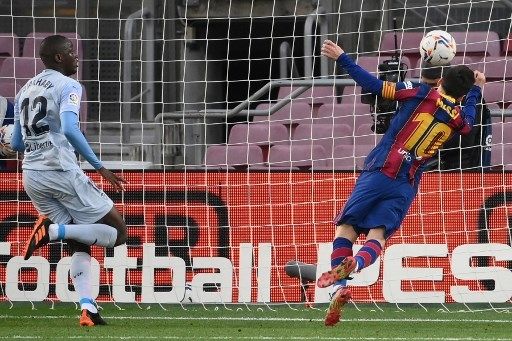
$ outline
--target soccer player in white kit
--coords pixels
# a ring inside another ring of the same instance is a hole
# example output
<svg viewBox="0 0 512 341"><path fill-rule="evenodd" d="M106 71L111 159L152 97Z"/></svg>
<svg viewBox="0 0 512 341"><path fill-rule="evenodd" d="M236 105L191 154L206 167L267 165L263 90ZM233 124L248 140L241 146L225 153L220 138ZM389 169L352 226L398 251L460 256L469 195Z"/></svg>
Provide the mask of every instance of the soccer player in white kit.
<svg viewBox="0 0 512 341"><path fill-rule="evenodd" d="M27 82L16 96L14 109L15 125L11 145L15 150L24 152L23 165L23 181L24 187L33 204L41 216L35 224L32 234L26 245L24 257L27 261L35 250L53 241L65 240L68 244L72 256L70 272L75 289L79 296L81 308L80 325L89 326L106 324L99 314L92 296L90 245L96 245L106 247L113 247L125 243L127 236L126 225L110 198L91 181L78 166L75 150L86 159L104 179L111 183L117 191L124 189L125 180L105 168L92 150L79 128L79 111L82 88L78 81L68 77L76 73L78 66L78 59L70 40L60 35L54 35L43 39L40 48L40 57L47 68Z"/></svg>

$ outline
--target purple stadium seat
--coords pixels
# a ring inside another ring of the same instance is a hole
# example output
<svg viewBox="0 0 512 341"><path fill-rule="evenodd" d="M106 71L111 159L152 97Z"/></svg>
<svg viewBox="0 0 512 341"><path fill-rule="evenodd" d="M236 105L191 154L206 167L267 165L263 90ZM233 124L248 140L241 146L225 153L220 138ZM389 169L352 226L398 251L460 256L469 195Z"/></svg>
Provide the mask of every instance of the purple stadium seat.
<svg viewBox="0 0 512 341"><path fill-rule="evenodd" d="M319 145L323 147L328 157L331 156L333 148L339 145L353 145L352 129L350 125L344 124L312 124L314 125L306 124L300 124L295 130L291 144L292 145L297 145L306 144L315 146Z"/></svg>
<svg viewBox="0 0 512 341"><path fill-rule="evenodd" d="M364 162L366 157L375 146L372 144L368 145L362 144L357 144L359 145L355 145L354 152L355 162L357 169L358 170L362 170L364 166Z"/></svg>
<svg viewBox="0 0 512 341"><path fill-rule="evenodd" d="M16 95L16 94L21 88L21 87L25 84L21 82L17 82L13 80L4 79L0 81L0 95L10 100L11 101L13 101Z"/></svg>
<svg viewBox="0 0 512 341"><path fill-rule="evenodd" d="M327 164L327 157L324 148L319 145L275 145L270 148L268 158L268 163L271 167L286 168L300 168L304 169L313 168L324 168Z"/></svg>
<svg viewBox="0 0 512 341"><path fill-rule="evenodd" d="M352 104L357 103L355 104L361 103L361 87L357 86L345 86L343 90L342 96L341 99L341 103L345 103Z"/></svg>
<svg viewBox="0 0 512 341"><path fill-rule="evenodd" d="M485 84L483 88L483 95L487 103L496 103L502 108L506 108L512 101L512 82L494 81L496 82L490 82Z"/></svg>
<svg viewBox="0 0 512 341"><path fill-rule="evenodd" d="M372 123L366 123L359 125L356 129L356 131L354 139L354 144L357 145L370 145L374 146L381 140L382 136L381 134L375 134L371 129Z"/></svg>
<svg viewBox="0 0 512 341"><path fill-rule="evenodd" d="M237 124L232 127L230 133L229 132L228 144L232 145L255 144L253 145L268 146L278 143L283 144L289 144L289 135L288 131L284 125L275 123L252 123L250 124Z"/></svg>
<svg viewBox="0 0 512 341"><path fill-rule="evenodd" d="M41 60L37 58L32 58L19 57L15 58L9 58L5 60L0 69L0 78L16 78L16 80L26 81L36 75L44 69L44 65Z"/></svg>
<svg viewBox="0 0 512 341"><path fill-rule="evenodd" d="M231 167L238 168L242 168L253 165L258 166L263 166L263 156L261 148L255 145L241 145L237 146L227 145L214 145L207 148L205 156L205 164L207 167L226 168Z"/></svg>
<svg viewBox="0 0 512 341"><path fill-rule="evenodd" d="M278 123L288 125L295 124L308 123L312 123L312 108L307 103L303 102L297 102L293 102L288 104L271 115L269 116L253 116L253 122L267 122ZM270 104L265 103L257 106L257 110L267 110L270 106Z"/></svg>
<svg viewBox="0 0 512 341"><path fill-rule="evenodd" d="M503 159L504 169L507 170L512 170L512 145L510 144L504 144L503 147Z"/></svg>
<svg viewBox="0 0 512 341"><path fill-rule="evenodd" d="M454 39L457 45L457 55L465 55L481 57L487 56L500 56L500 49L501 51L499 35L493 31L457 31L455 32L450 32Z"/></svg>
<svg viewBox="0 0 512 341"><path fill-rule="evenodd" d="M397 34L398 51L402 53L402 56L408 57L410 61L409 66L416 65L417 61L420 57L419 50L419 46L424 34L423 32L405 32ZM383 33L380 46L379 53L384 56L391 56L395 54L395 47L394 32L391 31Z"/></svg>
<svg viewBox="0 0 512 341"><path fill-rule="evenodd" d="M354 155L354 146L348 145L338 145L333 149L332 157L329 161L331 168L338 170L349 170L353 171L356 170L356 167Z"/></svg>
<svg viewBox="0 0 512 341"><path fill-rule="evenodd" d="M17 35L12 33L0 33L0 58L11 57L19 57L20 47L19 39Z"/></svg>
<svg viewBox="0 0 512 341"><path fill-rule="evenodd" d="M304 92L292 101L299 101L318 106L324 103L337 103L337 92L335 87L331 86L314 86ZM278 94L278 98L281 99L286 97L293 91L299 88L299 86L283 86L279 88Z"/></svg>
<svg viewBox="0 0 512 341"><path fill-rule="evenodd" d="M512 57L487 57L479 63L478 62L477 70L484 72L488 82L490 81L508 79L512 79Z"/></svg>
<svg viewBox="0 0 512 341"><path fill-rule="evenodd" d="M466 65L472 69L477 69L477 68L479 64L474 62L474 61L471 57L467 56L455 56L451 62L450 61L450 65L454 66L459 65ZM410 77L417 78L421 77L421 66L422 62L421 59L419 59L414 69L411 70L411 72Z"/></svg>
<svg viewBox="0 0 512 341"><path fill-rule="evenodd" d="M503 123L499 122L493 122L491 126L492 128L492 144L499 144L503 143Z"/></svg>
<svg viewBox="0 0 512 341"><path fill-rule="evenodd" d="M493 142L491 153L491 166L503 166L505 170L512 170L512 144L496 144Z"/></svg>
<svg viewBox="0 0 512 341"><path fill-rule="evenodd" d="M360 103L352 104L344 103L332 105L326 103L320 107L318 111L318 117L315 121L315 123L328 124L348 124L349 126L353 126L362 122L370 123L371 121L369 105Z"/></svg>

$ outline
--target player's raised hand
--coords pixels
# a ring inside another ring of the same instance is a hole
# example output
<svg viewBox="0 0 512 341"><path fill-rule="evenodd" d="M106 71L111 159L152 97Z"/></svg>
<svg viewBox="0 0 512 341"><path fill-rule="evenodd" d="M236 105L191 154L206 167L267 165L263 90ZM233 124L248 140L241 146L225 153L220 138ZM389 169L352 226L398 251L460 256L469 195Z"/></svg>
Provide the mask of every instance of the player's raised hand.
<svg viewBox="0 0 512 341"><path fill-rule="evenodd" d="M339 57L340 55L344 53L344 50L339 46L333 42L329 40L325 40L322 46L321 50L321 54L331 59L336 61Z"/></svg>
<svg viewBox="0 0 512 341"><path fill-rule="evenodd" d="M114 173L104 167L101 168L96 171L104 178L104 179L108 181L113 185L116 192L123 191L124 191L124 184L128 183L122 176L114 174Z"/></svg>
<svg viewBox="0 0 512 341"><path fill-rule="evenodd" d="M474 70L475 79L475 83L474 84L480 87L484 87L483 86L486 82L485 74L479 71Z"/></svg>

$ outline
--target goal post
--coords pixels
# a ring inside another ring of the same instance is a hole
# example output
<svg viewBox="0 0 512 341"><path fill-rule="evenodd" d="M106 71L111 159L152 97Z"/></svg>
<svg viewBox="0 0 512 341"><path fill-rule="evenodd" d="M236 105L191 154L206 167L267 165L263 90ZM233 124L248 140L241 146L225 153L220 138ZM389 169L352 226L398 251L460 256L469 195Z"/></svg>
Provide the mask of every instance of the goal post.
<svg viewBox="0 0 512 341"><path fill-rule="evenodd" d="M30 9L13 0L0 6L0 69L0 95L12 100L16 91L39 70L36 58L38 37L54 33L68 35L81 53L78 79L84 87L81 127L96 153L110 169L119 170L129 182L124 193L117 193L84 163L80 164L113 200L128 225L128 244L107 250L93 247L92 277L98 302L165 304L207 303L230 304L317 304L329 302L329 290L315 287L315 278L329 267L335 216L343 207L362 168L364 158L383 136L372 131L371 106L362 100L362 91L344 72L319 54L322 40L328 38L342 44L348 53L369 71L377 76L379 64L395 55L407 66L406 80L420 80L419 41L426 32L439 28L452 34L458 46L453 65L462 63L486 73L488 82L482 91L491 115L490 122L478 123L482 136L477 147L492 152L489 163L472 168L434 169L425 174L418 194L400 230L390 238L379 260L349 281L354 303L443 304L449 311L452 303L487 303L493 310L512 299L512 251L510 230L512 195L512 57L510 3L491 0L371 1L217 1L209 0L93 2L48 0L33 2ZM0 301L71 302L78 300L69 277L70 256L66 244L52 243L26 262L20 256L37 214L23 189L20 165L3 170L0 185ZM487 126L492 126L492 137L483 136Z"/></svg>

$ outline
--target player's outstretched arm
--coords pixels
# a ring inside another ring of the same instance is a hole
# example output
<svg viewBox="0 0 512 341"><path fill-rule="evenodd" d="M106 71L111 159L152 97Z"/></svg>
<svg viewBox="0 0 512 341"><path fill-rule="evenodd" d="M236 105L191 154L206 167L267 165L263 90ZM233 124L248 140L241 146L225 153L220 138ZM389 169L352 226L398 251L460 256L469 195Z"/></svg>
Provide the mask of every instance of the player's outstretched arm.
<svg viewBox="0 0 512 341"><path fill-rule="evenodd" d="M485 76L482 72L474 71L475 79L474 86L470 90L466 96L465 106L462 110L462 114L464 123L464 127L459 132L464 135L470 133L474 124L476 116L476 107L477 103L481 97L481 90L486 82Z"/></svg>
<svg viewBox="0 0 512 341"><path fill-rule="evenodd" d="M103 178L111 183L116 191L124 191L124 184L128 182L123 178L113 173L109 170L105 168L95 154L82 133L79 128L78 119L78 115L71 111L66 111L61 113L61 117L62 131L70 143L80 155L82 155L96 170Z"/></svg>
<svg viewBox="0 0 512 341"><path fill-rule="evenodd" d="M382 95L382 91L384 83L383 81L375 77L359 66L348 56L340 46L329 40L325 40L322 46L321 51L322 55L336 61L339 66L345 68L346 70L358 85L376 95ZM389 86L394 85L392 82Z"/></svg>
<svg viewBox="0 0 512 341"><path fill-rule="evenodd" d="M14 107L14 125L13 134L11 138L11 148L16 151L21 152L23 152L25 148L22 135L20 120L20 115L18 103L18 97L16 97Z"/></svg>

